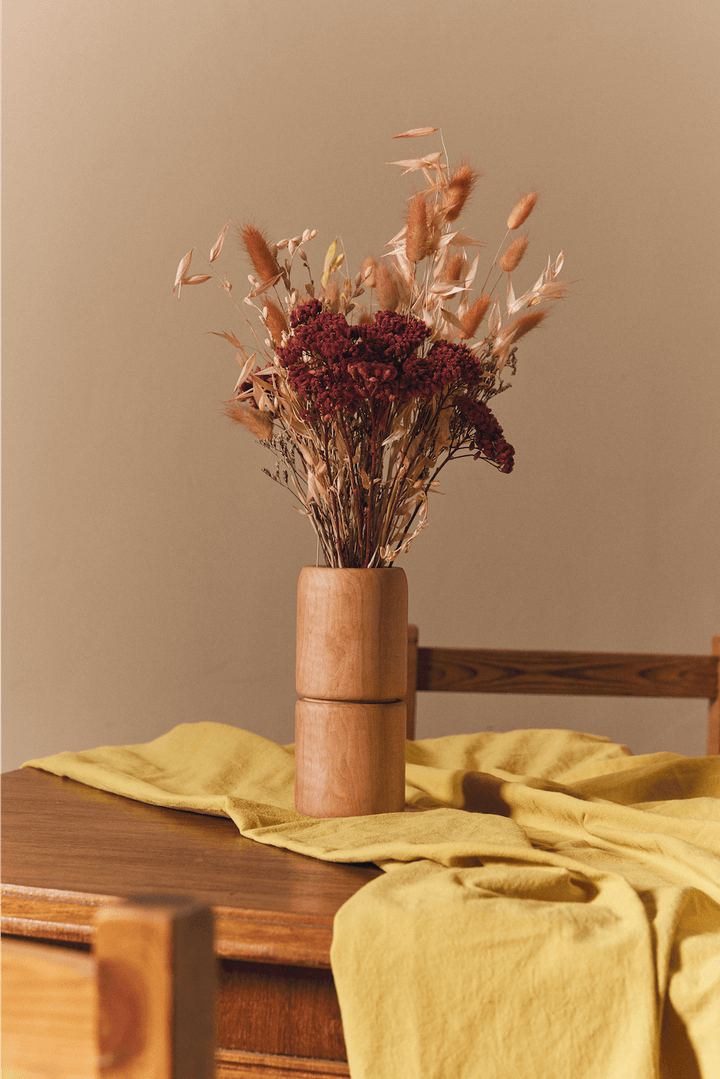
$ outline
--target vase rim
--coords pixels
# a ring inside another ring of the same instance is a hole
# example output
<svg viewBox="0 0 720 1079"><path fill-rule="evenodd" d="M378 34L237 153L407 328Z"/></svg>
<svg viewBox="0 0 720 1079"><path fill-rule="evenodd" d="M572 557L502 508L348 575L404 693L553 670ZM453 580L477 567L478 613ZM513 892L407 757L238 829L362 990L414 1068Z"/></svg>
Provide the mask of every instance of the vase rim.
<svg viewBox="0 0 720 1079"><path fill-rule="evenodd" d="M334 572L338 571L345 572L385 572L395 570L395 571L404 572L401 567L392 566L382 567L333 567L308 565L303 567L304 570L323 571L327 571Z"/></svg>

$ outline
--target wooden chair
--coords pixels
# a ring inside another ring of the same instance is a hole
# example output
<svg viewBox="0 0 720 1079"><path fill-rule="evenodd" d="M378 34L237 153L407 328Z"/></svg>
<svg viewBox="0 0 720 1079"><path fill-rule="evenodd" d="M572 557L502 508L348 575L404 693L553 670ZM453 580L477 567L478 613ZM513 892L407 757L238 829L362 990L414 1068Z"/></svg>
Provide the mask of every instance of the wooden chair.
<svg viewBox="0 0 720 1079"><path fill-rule="evenodd" d="M720 754L720 635L713 638L711 655L681 655L442 648L418 646L418 627L408 626L408 645L407 738L415 738L416 691L484 692L490 693L635 696L671 698L706 698L709 702L707 754Z"/></svg>
<svg viewBox="0 0 720 1079"><path fill-rule="evenodd" d="M212 910L184 897L162 896L137 897L122 904L98 908L92 955L60 945L46 945L3 936L2 944L2 1079L34 1079L38 1077L88 1079L106 1074L118 1079L211 1079L214 1074L215 969Z"/></svg>

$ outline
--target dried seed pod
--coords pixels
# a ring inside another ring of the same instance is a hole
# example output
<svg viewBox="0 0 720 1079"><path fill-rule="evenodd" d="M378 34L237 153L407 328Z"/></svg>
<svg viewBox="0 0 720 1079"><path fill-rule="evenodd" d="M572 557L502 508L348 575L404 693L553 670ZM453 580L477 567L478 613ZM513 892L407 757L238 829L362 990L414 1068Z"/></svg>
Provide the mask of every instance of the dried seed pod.
<svg viewBox="0 0 720 1079"><path fill-rule="evenodd" d="M383 262L376 265L374 274L378 305L381 309L395 311L399 303L399 294L398 285L395 277L390 270Z"/></svg>
<svg viewBox="0 0 720 1079"><path fill-rule="evenodd" d="M537 201L538 197L537 192L531 191L519 200L509 215L507 222L507 229L514 230L521 226L531 213Z"/></svg>
<svg viewBox="0 0 720 1079"><path fill-rule="evenodd" d="M243 425L260 440L265 441L272 437L273 429L273 422L271 417L265 412L250 406L244 406L230 401L225 409L225 414L232 420Z"/></svg>
<svg viewBox="0 0 720 1079"><path fill-rule="evenodd" d="M410 262L417 263L426 257L430 249L430 231L427 218L427 205L423 194L416 194L413 198L410 205L407 220L406 245L406 255Z"/></svg>
<svg viewBox="0 0 720 1079"><path fill-rule="evenodd" d="M374 288L376 283L377 262L369 255L363 262L362 271L362 279L367 288Z"/></svg>
<svg viewBox="0 0 720 1079"><path fill-rule="evenodd" d="M288 324L282 311L271 299L266 299L263 312L263 316L273 341L275 345L280 345L282 341L282 334L288 332Z"/></svg>
<svg viewBox="0 0 720 1079"><path fill-rule="evenodd" d="M261 231L253 225L245 224L240 231L240 237L257 275L264 284L268 281L277 276L280 272L277 261Z"/></svg>
<svg viewBox="0 0 720 1079"><path fill-rule="evenodd" d="M340 291L338 283L335 279L331 279L323 289L322 298L324 307L334 313L338 313L340 306Z"/></svg>
<svg viewBox="0 0 720 1079"><path fill-rule="evenodd" d="M472 338L477 331L490 306L491 298L490 294L483 294L475 300L475 301L465 314L459 317L464 329L458 333L461 340L466 340Z"/></svg>
<svg viewBox="0 0 720 1079"><path fill-rule="evenodd" d="M500 268L506 272L511 272L516 269L522 259L529 244L529 237L525 236L519 236L510 246L503 255L500 261Z"/></svg>
<svg viewBox="0 0 720 1079"><path fill-rule="evenodd" d="M513 345L522 337L541 323L547 317L548 313L547 309L537 309L537 310L524 314L505 327L501 335L502 339L506 341L511 338Z"/></svg>
<svg viewBox="0 0 720 1079"><path fill-rule="evenodd" d="M450 222L455 221L459 216L477 181L478 175L469 165L462 165L454 173L449 181L443 197L443 207L445 214L445 219Z"/></svg>
<svg viewBox="0 0 720 1079"><path fill-rule="evenodd" d="M450 256L447 262L442 277L443 282L451 282L460 280L463 270L465 259L462 252L456 252Z"/></svg>

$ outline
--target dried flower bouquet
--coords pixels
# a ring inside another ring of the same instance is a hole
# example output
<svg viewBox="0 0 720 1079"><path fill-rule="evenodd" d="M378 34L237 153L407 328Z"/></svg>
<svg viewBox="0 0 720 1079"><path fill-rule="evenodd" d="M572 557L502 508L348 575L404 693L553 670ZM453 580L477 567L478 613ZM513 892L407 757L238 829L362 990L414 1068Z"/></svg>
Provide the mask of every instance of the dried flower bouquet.
<svg viewBox="0 0 720 1079"><path fill-rule="evenodd" d="M193 249L180 261L173 290L179 298L182 287L217 278L253 333L257 349L250 354L234 333L219 333L235 347L242 371L226 412L258 437L279 458L274 472L263 470L293 493L316 531L328 567L386 567L408 549L426 523L428 494L439 486L438 475L448 462L468 455L486 461L506 474L513 468L513 450L487 403L510 385L506 373L515 371L517 342L546 318L548 302L564 297L568 285L558 280L563 262L562 252L528 291L516 298L511 277L526 253L528 236L507 239L527 220L538 198L534 191L522 197L509 214L506 231L481 288L473 291L481 258L468 253L484 244L464 234L455 224L475 187L479 175L465 163L451 171L444 150L390 163L423 179L425 187L410 197L405 224L379 260L368 258L356 276L344 276L345 256L335 239L328 249L319 283L314 280L304 245L315 237L316 229L271 244L254 225L243 225L238 236L252 264L251 290L243 302L256 311L257 327L233 298L231 283L211 266L219 256L230 224L226 222L208 257L210 273L189 273ZM395 138L426 137L439 129L419 127ZM301 287L291 280L299 268L307 278ZM505 278L504 305L495 292Z"/></svg>

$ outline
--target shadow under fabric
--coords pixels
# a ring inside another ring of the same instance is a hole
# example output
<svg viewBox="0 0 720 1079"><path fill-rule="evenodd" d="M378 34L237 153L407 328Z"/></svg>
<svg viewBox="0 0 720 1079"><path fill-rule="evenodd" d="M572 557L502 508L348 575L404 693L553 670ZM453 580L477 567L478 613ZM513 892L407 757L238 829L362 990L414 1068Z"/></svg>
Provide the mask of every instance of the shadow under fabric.
<svg viewBox="0 0 720 1079"><path fill-rule="evenodd" d="M376 862L385 872L346 902L336 915L331 958L353 1079L678 1079L716 1079L720 1069L720 757L688 758L670 752L634 757L623 747L590 735L552 730L450 736L406 744L406 805L415 812L321 820L297 815L293 809L294 751L233 727L205 722L181 725L148 744L63 753L25 763L99 788L156 805L230 817L245 837L333 862Z"/></svg>

